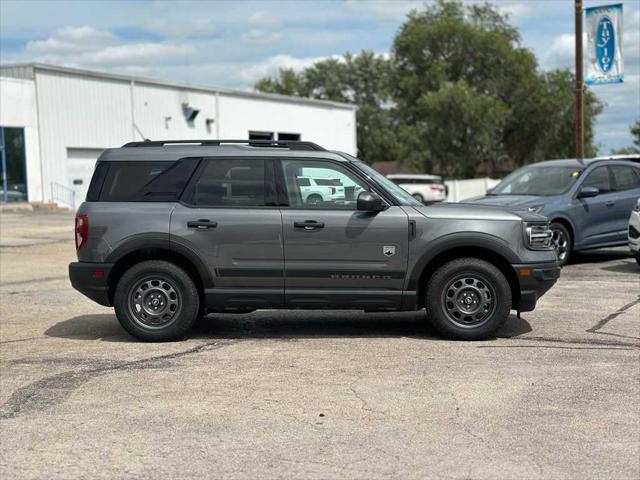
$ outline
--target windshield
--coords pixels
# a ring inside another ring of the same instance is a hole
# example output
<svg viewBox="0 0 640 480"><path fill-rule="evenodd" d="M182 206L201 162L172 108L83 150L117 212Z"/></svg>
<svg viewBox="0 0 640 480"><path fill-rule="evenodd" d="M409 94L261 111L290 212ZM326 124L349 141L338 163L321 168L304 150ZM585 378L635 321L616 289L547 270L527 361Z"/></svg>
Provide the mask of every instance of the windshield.
<svg viewBox="0 0 640 480"><path fill-rule="evenodd" d="M402 206L422 206L422 203L416 200L413 196L378 172L369 166L359 161L353 163L373 181L390 193Z"/></svg>
<svg viewBox="0 0 640 480"><path fill-rule="evenodd" d="M546 196L562 194L568 190L574 183L581 173L580 169L575 167L555 166L549 166L545 167L526 167L519 169L505 177L495 188L491 190L490 195L525 195Z"/></svg>

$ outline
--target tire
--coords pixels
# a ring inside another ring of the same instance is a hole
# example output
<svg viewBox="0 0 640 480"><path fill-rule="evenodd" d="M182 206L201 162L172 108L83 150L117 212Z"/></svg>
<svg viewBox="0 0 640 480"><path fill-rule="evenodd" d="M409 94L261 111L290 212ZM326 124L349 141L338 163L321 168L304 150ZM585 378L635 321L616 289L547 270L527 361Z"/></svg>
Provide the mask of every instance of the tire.
<svg viewBox="0 0 640 480"><path fill-rule="evenodd" d="M151 260L136 264L124 273L117 284L114 297L114 306L116 315L123 328L134 337L142 341L155 342L176 340L186 335L191 329L201 311L199 293L193 280L183 269L172 263L158 260Z"/></svg>
<svg viewBox="0 0 640 480"><path fill-rule="evenodd" d="M421 203L424 204L424 197L420 194L417 193L412 195L414 199L415 199Z"/></svg>
<svg viewBox="0 0 640 480"><path fill-rule="evenodd" d="M311 205L318 205L323 202L323 197L317 194L313 194L308 197L307 196L306 204Z"/></svg>
<svg viewBox="0 0 640 480"><path fill-rule="evenodd" d="M573 239L568 229L562 223L554 222L549 226L553 234L552 239L560 265L565 265L568 263L573 251Z"/></svg>
<svg viewBox="0 0 640 480"><path fill-rule="evenodd" d="M432 276L428 282L425 301L427 317L441 334L448 338L464 340L477 340L489 337L507 320L512 304L512 296L509 284L503 273L493 264L477 258L459 258L451 261L441 266Z"/></svg>

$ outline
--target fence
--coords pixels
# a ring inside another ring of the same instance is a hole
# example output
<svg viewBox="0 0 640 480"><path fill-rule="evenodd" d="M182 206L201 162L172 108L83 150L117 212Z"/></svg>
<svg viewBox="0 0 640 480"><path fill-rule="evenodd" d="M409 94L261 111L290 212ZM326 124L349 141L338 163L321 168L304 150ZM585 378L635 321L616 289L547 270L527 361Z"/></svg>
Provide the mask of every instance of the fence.
<svg viewBox="0 0 640 480"><path fill-rule="evenodd" d="M449 189L447 200L449 202L458 202L474 196L484 195L486 191L496 185L501 180L488 178L476 178L478 179L458 180L453 180L445 182Z"/></svg>
<svg viewBox="0 0 640 480"><path fill-rule="evenodd" d="M55 182L51 182L51 201L59 204L66 207L70 208L71 210L75 210L75 191L70 188Z"/></svg>

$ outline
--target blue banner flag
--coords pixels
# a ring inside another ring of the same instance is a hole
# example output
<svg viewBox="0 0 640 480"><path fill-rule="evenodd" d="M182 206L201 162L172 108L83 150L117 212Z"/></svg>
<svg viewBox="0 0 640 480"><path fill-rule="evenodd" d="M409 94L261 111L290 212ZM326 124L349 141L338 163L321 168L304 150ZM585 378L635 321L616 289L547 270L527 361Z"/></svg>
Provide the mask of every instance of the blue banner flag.
<svg viewBox="0 0 640 480"><path fill-rule="evenodd" d="M588 66L587 69L586 84L618 83L623 82L623 58L622 54L623 16L623 4L617 4L586 8Z"/></svg>

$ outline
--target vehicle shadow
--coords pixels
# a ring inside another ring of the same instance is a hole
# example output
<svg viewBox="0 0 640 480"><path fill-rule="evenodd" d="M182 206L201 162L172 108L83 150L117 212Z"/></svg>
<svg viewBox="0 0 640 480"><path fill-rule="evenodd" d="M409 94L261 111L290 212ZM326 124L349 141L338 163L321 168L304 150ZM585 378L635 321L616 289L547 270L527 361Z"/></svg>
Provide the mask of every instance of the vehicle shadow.
<svg viewBox="0 0 640 480"><path fill-rule="evenodd" d="M618 273L627 273L636 274L636 275L640 274L640 265L634 260L629 260L631 261L626 261L622 263L603 267L602 266L601 270L613 272Z"/></svg>
<svg viewBox="0 0 640 480"><path fill-rule="evenodd" d="M621 247L617 248L593 250L574 253L570 260L569 265L576 265L588 263L599 263L632 258L630 251L627 247Z"/></svg>
<svg viewBox="0 0 640 480"><path fill-rule="evenodd" d="M211 314L198 323L187 339L273 339L294 340L300 338L373 338L398 337L421 338L437 341L448 341L437 333L425 318L424 311L396 313L367 313L348 311L310 311L290 310L288 311L263 311L246 314ZM77 340L92 341L99 340L109 342L135 342L136 340L123 330L114 315L103 314L77 316L58 323L45 331L45 336ZM524 319L512 315L496 333L495 338L512 338L531 331L531 325Z"/></svg>
<svg viewBox="0 0 640 480"><path fill-rule="evenodd" d="M45 336L52 337L79 340L98 340L110 342L130 342L135 341L120 325L114 314L94 314L92 315L81 315L60 322L49 328L44 332Z"/></svg>

